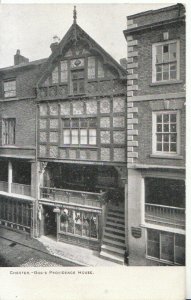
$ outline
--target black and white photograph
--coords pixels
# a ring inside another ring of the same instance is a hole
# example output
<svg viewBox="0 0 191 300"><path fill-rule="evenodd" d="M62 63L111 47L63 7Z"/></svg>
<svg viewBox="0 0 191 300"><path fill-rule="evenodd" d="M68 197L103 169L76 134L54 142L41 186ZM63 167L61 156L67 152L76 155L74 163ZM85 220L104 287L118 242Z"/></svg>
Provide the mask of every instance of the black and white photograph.
<svg viewBox="0 0 191 300"><path fill-rule="evenodd" d="M24 4L0 4L0 268L17 274L21 269L25 274L29 268L45 274L45 270L62 270L74 272L79 268L85 274L101 267L111 273L120 268L124 272L132 267L158 267L154 270L185 270L186 260L186 198L185 194L186 146L186 40L185 26L186 6L182 3L118 3ZM110 296L110 300L134 300L147 298L117 298ZM28 295L17 299L46 299L42 298L32 298ZM55 295L54 299L78 299L73 297L64 298ZM171 299L183 300L178 296ZM7 296L4 300L15 299ZM172 298L155 298L161 300Z"/></svg>

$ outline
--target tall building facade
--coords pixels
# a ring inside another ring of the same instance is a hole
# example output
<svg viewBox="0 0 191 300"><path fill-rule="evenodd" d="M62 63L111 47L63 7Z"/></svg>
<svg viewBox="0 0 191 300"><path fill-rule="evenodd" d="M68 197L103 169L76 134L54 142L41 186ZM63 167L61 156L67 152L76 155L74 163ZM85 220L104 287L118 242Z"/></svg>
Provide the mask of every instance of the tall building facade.
<svg viewBox="0 0 191 300"><path fill-rule="evenodd" d="M127 40L128 49L127 112L127 140L128 191L126 205L126 222L128 230L128 234L126 242L128 246L130 265L184 265L185 255L185 8L180 4L161 9L148 11L127 17L127 29L123 32Z"/></svg>
<svg viewBox="0 0 191 300"><path fill-rule="evenodd" d="M76 13L74 10L74 20L72 25L61 41L55 40L51 45L51 55L47 59L31 62L20 54L19 49L15 57L15 65L11 67L0 69L1 90L0 113L1 131L0 162L0 225L17 230L28 231L33 236L49 235L60 241L79 245L93 249L101 250L101 255L110 258L114 257L122 264L124 260L125 244L125 229L124 220L125 186L127 178L126 159L126 70L98 45L76 22Z"/></svg>

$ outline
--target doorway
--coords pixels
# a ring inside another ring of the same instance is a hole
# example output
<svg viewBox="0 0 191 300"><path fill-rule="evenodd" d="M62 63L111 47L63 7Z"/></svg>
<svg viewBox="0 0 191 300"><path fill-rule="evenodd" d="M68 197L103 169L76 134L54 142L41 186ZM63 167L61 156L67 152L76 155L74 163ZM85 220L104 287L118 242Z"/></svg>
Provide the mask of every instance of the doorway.
<svg viewBox="0 0 191 300"><path fill-rule="evenodd" d="M47 236L51 236L55 237L57 232L57 228L56 215L53 211L53 207L45 206L44 207L44 235Z"/></svg>

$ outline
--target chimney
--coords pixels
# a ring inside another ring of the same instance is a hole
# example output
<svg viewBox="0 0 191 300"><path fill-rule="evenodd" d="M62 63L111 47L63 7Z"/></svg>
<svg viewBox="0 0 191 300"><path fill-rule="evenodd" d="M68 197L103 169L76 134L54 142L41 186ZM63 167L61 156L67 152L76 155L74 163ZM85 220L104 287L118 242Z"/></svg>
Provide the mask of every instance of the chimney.
<svg viewBox="0 0 191 300"><path fill-rule="evenodd" d="M53 38L53 43L51 43L50 47L52 52L54 52L58 45L60 41L60 39L56 34Z"/></svg>
<svg viewBox="0 0 191 300"><path fill-rule="evenodd" d="M26 63L29 62L29 59L25 57L20 54L20 51L19 48L14 56L14 65L18 65L22 63Z"/></svg>

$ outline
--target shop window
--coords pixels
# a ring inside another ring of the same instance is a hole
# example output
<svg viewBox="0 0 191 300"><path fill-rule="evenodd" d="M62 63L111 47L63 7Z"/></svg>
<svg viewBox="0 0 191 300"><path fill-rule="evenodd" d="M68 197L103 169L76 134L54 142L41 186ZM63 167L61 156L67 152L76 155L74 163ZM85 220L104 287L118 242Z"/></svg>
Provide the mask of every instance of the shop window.
<svg viewBox="0 0 191 300"><path fill-rule="evenodd" d="M177 111L165 111L163 112L157 112L153 113L153 153L156 154L168 154L172 155L180 153L179 152L179 115Z"/></svg>
<svg viewBox="0 0 191 300"><path fill-rule="evenodd" d="M185 263L185 236L183 235L173 233L169 232L160 231L151 229L147 229L147 258L152 258L156 259L165 263L166 262L168 263L184 265Z"/></svg>
<svg viewBox="0 0 191 300"><path fill-rule="evenodd" d="M79 118L75 118L71 119L64 119L63 122L63 144L66 145L96 145L97 141L96 142L97 129L96 131L97 125L97 119L95 118L89 118L85 119Z"/></svg>
<svg viewBox="0 0 191 300"><path fill-rule="evenodd" d="M7 118L9 119L3 119L2 122L2 144L5 145L14 145L15 143L15 132L16 120L12 118Z"/></svg>
<svg viewBox="0 0 191 300"><path fill-rule="evenodd" d="M153 47L153 82L162 82L174 80L178 80L179 78L179 55L180 57L179 50L179 42L177 41L166 41L166 42L154 44Z"/></svg>
<svg viewBox="0 0 191 300"><path fill-rule="evenodd" d="M10 80L5 82L4 83L4 96L5 98L9 98L16 97L16 80Z"/></svg>
<svg viewBox="0 0 191 300"><path fill-rule="evenodd" d="M60 220L60 231L64 233L79 236L96 239L98 239L98 215L95 213L82 211L71 209L63 209L61 213Z"/></svg>

